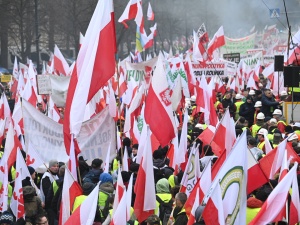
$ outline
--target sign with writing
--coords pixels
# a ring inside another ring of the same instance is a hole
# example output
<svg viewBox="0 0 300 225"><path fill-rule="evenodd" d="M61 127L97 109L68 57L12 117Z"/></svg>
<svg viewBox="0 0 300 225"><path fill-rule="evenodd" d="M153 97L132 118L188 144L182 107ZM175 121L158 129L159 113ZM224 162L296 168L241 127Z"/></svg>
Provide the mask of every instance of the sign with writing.
<svg viewBox="0 0 300 225"><path fill-rule="evenodd" d="M237 65L240 61L240 53L230 53L226 54L223 54L223 58L228 61L235 62Z"/></svg>
<svg viewBox="0 0 300 225"><path fill-rule="evenodd" d="M1 82L6 82L7 83L11 81L12 77L12 75L1 75Z"/></svg>
<svg viewBox="0 0 300 225"><path fill-rule="evenodd" d="M242 55L243 55L247 54L247 50L249 49L253 49L254 48L256 33L254 33L250 35L242 38L236 39L225 37L225 42L226 44L222 47L221 48L221 52L222 54L233 53L239 53Z"/></svg>
<svg viewBox="0 0 300 225"><path fill-rule="evenodd" d="M52 93L51 84L50 76L48 75L36 75L37 85L37 90L39 95L46 94L50 94Z"/></svg>
<svg viewBox="0 0 300 225"><path fill-rule="evenodd" d="M221 77L227 76L226 72L226 68L225 63L208 63L204 65L196 63L192 63L192 69L195 76L202 76L202 74L203 74L208 77L219 76L223 76Z"/></svg>

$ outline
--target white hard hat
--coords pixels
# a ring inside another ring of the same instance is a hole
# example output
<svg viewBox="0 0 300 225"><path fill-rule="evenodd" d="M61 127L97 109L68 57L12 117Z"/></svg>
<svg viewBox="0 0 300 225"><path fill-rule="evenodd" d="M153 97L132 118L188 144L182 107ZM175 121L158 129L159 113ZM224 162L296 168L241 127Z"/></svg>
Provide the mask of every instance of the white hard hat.
<svg viewBox="0 0 300 225"><path fill-rule="evenodd" d="M298 136L297 135L293 133L294 134L292 134L288 137L288 141L298 140Z"/></svg>
<svg viewBox="0 0 300 225"><path fill-rule="evenodd" d="M191 95L190 101L191 101L195 102L196 100L196 96L194 94L192 97Z"/></svg>
<svg viewBox="0 0 300 225"><path fill-rule="evenodd" d="M288 95L286 91L281 91L280 96L284 96Z"/></svg>
<svg viewBox="0 0 300 225"><path fill-rule="evenodd" d="M258 134L267 136L265 135L268 135L268 131L266 129L262 128L258 131L257 135Z"/></svg>
<svg viewBox="0 0 300 225"><path fill-rule="evenodd" d="M261 120L265 119L265 117L264 113L260 112L261 113L258 113L256 118Z"/></svg>
<svg viewBox="0 0 300 225"><path fill-rule="evenodd" d="M254 90L250 90L249 95L255 95L255 91Z"/></svg>
<svg viewBox="0 0 300 225"><path fill-rule="evenodd" d="M271 118L269 122L272 123L273 123L277 124L277 120L275 118Z"/></svg>
<svg viewBox="0 0 300 225"><path fill-rule="evenodd" d="M238 93L239 94L236 94L235 98L238 99L242 99L244 97L242 95Z"/></svg>
<svg viewBox="0 0 300 225"><path fill-rule="evenodd" d="M282 111L279 109L275 109L273 113L273 115L282 115Z"/></svg>
<svg viewBox="0 0 300 225"><path fill-rule="evenodd" d="M255 107L262 107L262 105L261 101L257 101L254 106Z"/></svg>
<svg viewBox="0 0 300 225"><path fill-rule="evenodd" d="M198 123L198 125L197 123L195 127L200 129L204 130L204 128L203 124Z"/></svg>

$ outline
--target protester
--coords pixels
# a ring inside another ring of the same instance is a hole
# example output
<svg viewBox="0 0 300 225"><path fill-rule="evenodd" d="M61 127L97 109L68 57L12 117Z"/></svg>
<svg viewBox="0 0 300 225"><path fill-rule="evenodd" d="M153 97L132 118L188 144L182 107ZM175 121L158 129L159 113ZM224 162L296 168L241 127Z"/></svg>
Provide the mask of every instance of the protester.
<svg viewBox="0 0 300 225"><path fill-rule="evenodd" d="M13 216L10 212L6 211L3 211L0 217L0 225L12 225L14 224L14 220Z"/></svg>
<svg viewBox="0 0 300 225"><path fill-rule="evenodd" d="M90 182L94 183L94 184L98 183L99 179L99 175L100 176L102 172L103 174L103 168L102 170L101 166L103 162L101 159L97 158L93 160L91 166L91 170L82 178L83 183Z"/></svg>
<svg viewBox="0 0 300 225"><path fill-rule="evenodd" d="M272 117L272 114L276 108L277 108L283 103L282 101L278 102L275 99L270 89L266 89L264 92L264 93L261 100L262 104L261 112L267 117L267 116Z"/></svg>
<svg viewBox="0 0 300 225"><path fill-rule="evenodd" d="M173 216L175 220L174 224L172 225L186 225L188 221L188 218L185 211L184 207L183 207L187 199L187 195L184 193L180 193L182 192L178 193L177 193L175 197L175 207L173 212Z"/></svg>

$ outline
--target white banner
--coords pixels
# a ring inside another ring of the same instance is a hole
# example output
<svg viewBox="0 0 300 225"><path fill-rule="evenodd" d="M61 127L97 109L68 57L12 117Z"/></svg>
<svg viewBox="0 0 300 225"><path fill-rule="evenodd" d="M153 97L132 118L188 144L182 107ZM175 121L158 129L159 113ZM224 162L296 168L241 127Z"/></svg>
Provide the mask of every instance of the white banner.
<svg viewBox="0 0 300 225"><path fill-rule="evenodd" d="M42 159L46 162L52 159L64 162L67 162L69 157L66 153L63 136L63 126L41 113L25 100L22 101L26 148L27 150L29 141L33 147L40 155ZM110 116L107 107L102 112L91 119L84 122L77 138L78 143L81 150L81 153L85 159L88 159L88 164L95 158L100 158L104 161L108 147L110 142L112 146L116 146L115 137L115 122ZM111 151L111 160L115 155L115 151Z"/></svg>
<svg viewBox="0 0 300 225"><path fill-rule="evenodd" d="M203 65L199 63L192 63L192 69L195 76L196 77L202 76L203 73L206 77L220 76L223 77L227 76L226 71L226 67L225 63L208 63L204 65Z"/></svg>

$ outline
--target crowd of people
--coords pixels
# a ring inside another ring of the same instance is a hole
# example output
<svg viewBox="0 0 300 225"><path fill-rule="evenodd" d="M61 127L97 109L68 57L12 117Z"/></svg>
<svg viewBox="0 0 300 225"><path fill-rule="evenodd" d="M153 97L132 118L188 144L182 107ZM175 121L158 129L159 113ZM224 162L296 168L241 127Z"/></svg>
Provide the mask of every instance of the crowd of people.
<svg viewBox="0 0 300 225"><path fill-rule="evenodd" d="M279 98L274 97L272 90L263 86L265 78L261 77L260 89L255 90L245 89L240 93L228 89L223 92L216 93L215 109L220 119L228 107L230 115L236 122L236 136L247 130L248 137L248 147L257 161L266 155L265 142L267 138L273 149L285 138L290 142L295 152L300 155L300 145L299 141L300 129L300 123L289 123L285 120L282 109L282 102L291 100L291 96L285 91L281 92ZM95 158L89 166L81 155L78 159L78 179L83 191L82 195L77 196L71 208L72 213L79 207L100 181L98 203L94 223L106 225L111 224L118 169L122 163L122 158L126 149L129 157L128 162L128 171L120 171L125 186L128 186L130 177L133 173L133 185L134 187L140 165L136 161L139 143L132 143L131 138L125 137L122 141L122 148L118 150L117 156L111 163L109 173L103 171L103 159ZM31 176L22 181L25 213L25 217L16 221L10 209L2 213L0 217L0 225L9 224L45 224L54 225L58 224L60 213L65 170L66 165L57 159L49 160L49 166L47 172L38 175L33 167L27 166ZM184 207L188 197L186 193L181 192L181 182L186 165L181 165L179 169L172 168L168 156L169 146L159 146L153 153L153 165L156 196L156 208L153 214L147 220L138 222L134 212L135 192L132 193L131 209L131 217L127 224L172 225L186 225L189 219ZM203 164L203 157L210 156L214 163L217 158L213 152L212 146L204 145L198 137L206 128L203 113L197 112L196 99L193 95L190 99L186 99L186 106L189 113L188 132L188 145L187 154L189 154L193 142L199 143L199 159ZM271 180L272 188L268 183L252 193L247 200L247 224L253 219L272 190L277 185L277 180ZM202 214L204 206L200 205L195 212L196 224L205 224ZM15 170L10 170L9 202L12 197L12 192L14 184ZM5 145L5 139L2 143L2 152ZM183 122L183 117L178 119ZM33 184L30 179L34 180Z"/></svg>

